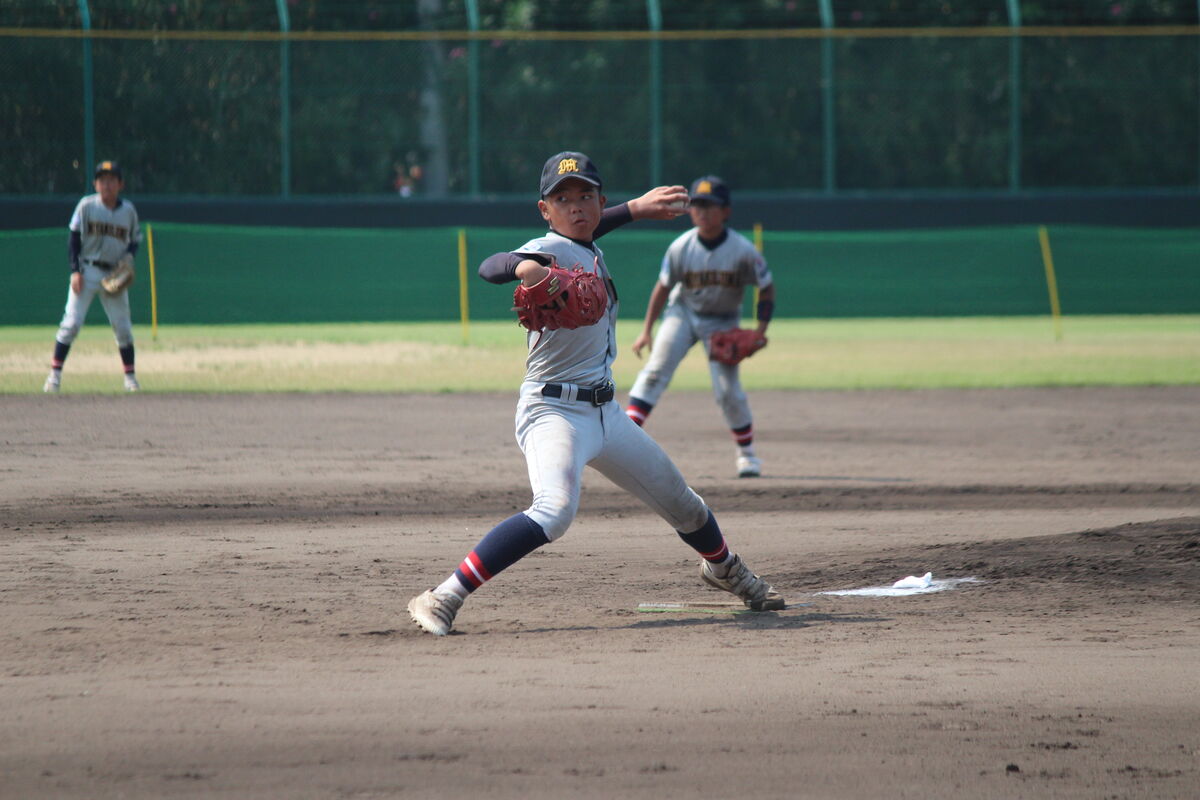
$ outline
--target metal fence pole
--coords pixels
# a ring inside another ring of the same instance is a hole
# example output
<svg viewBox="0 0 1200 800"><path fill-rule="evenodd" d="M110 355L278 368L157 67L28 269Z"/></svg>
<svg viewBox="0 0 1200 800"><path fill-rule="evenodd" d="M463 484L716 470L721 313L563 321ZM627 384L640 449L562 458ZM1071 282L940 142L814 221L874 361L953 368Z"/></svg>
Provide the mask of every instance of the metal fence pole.
<svg viewBox="0 0 1200 800"><path fill-rule="evenodd" d="M477 197L481 192L480 86L479 41L475 37L468 41L468 141L469 163L469 183L471 195ZM480 28L480 20L478 8L478 0L467 0L466 6L469 30L476 33Z"/></svg>
<svg viewBox="0 0 1200 800"><path fill-rule="evenodd" d="M83 59L82 70L84 110L83 130L84 136L84 176L90 176L96 162L95 156L94 125L94 75L92 45L91 35L85 35L83 39ZM90 9L87 0L78 0L82 29L88 33L91 29ZM85 186L90 185L91 181L85 181Z"/></svg>
<svg viewBox="0 0 1200 800"><path fill-rule="evenodd" d="M287 35L290 31L290 19L286 0L276 0L277 12L279 20L280 30L284 35L280 43L280 121L281 155L281 196L285 198L290 195L291 176L290 119L290 42Z"/></svg>
<svg viewBox="0 0 1200 800"><path fill-rule="evenodd" d="M1008 169L1009 179L1009 190L1014 193L1021 189L1021 138L1022 134L1021 117L1021 62L1022 44L1019 30L1022 25L1019 0L1007 0L1008 15L1012 34L1009 41L1010 101L1010 144Z"/></svg>
<svg viewBox="0 0 1200 800"><path fill-rule="evenodd" d="M820 82L822 93L823 153L824 190L828 194L836 193L836 133L835 78L834 43L830 33L835 26L831 0L820 0L820 15L822 27L826 32L821 41L821 77Z"/></svg>
<svg viewBox="0 0 1200 800"><path fill-rule="evenodd" d="M649 96L650 100L650 186L659 186L662 181L662 86L661 41L657 36L650 40ZM647 10L649 26L652 31L658 32L662 30L662 15L659 0L647 0Z"/></svg>

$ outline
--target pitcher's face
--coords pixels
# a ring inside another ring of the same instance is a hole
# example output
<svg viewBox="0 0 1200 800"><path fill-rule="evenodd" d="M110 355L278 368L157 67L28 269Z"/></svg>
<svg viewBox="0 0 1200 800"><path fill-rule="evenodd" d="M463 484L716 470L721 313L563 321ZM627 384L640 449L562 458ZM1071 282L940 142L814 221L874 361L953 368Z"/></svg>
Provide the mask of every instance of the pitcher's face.
<svg viewBox="0 0 1200 800"><path fill-rule="evenodd" d="M538 201L538 208L553 230L572 239L591 242L594 231L600 222L605 201L605 197L597 187L586 181L576 178L571 178L561 182L549 195Z"/></svg>

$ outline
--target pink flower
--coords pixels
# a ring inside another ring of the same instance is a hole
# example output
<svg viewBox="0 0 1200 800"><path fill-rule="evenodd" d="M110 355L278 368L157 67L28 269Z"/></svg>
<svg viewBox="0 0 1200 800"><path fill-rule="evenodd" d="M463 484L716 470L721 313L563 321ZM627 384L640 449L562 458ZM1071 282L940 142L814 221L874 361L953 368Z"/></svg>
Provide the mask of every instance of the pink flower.
<svg viewBox="0 0 1200 800"><path fill-rule="evenodd" d="M856 10L851 13L850 17L852 21L857 22L862 21L864 15L860 10Z"/></svg>
<svg viewBox="0 0 1200 800"><path fill-rule="evenodd" d="M1124 14L1124 9L1122 5L1118 3L1110 6L1110 11L1111 15L1115 17Z"/></svg>
<svg viewBox="0 0 1200 800"><path fill-rule="evenodd" d="M448 55L450 59L458 59L464 57L466 50L462 46L453 48L449 51Z"/></svg>

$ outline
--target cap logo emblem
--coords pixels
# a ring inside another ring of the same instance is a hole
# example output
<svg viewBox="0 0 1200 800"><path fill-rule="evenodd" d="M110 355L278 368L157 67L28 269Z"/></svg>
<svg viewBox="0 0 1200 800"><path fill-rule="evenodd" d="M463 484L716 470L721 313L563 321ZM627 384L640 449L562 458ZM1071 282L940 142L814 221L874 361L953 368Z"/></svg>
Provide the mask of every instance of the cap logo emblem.
<svg viewBox="0 0 1200 800"><path fill-rule="evenodd" d="M567 173L576 172L580 171L577 159L571 158L565 158L560 160L558 167L558 174L561 175Z"/></svg>
<svg viewBox="0 0 1200 800"><path fill-rule="evenodd" d="M702 194L711 194L713 190L711 182L707 181L701 181L698 185L697 189L697 193Z"/></svg>

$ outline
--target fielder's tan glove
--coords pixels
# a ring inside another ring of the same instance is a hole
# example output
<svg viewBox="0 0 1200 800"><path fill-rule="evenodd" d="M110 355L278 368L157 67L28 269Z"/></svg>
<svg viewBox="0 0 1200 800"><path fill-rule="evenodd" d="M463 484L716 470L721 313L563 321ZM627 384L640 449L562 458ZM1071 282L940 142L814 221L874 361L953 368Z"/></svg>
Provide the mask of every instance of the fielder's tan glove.
<svg viewBox="0 0 1200 800"><path fill-rule="evenodd" d="M127 252L117 263L110 273L101 280L101 287L107 294L114 295L126 289L133 283L135 275L134 270L134 260L132 255Z"/></svg>

